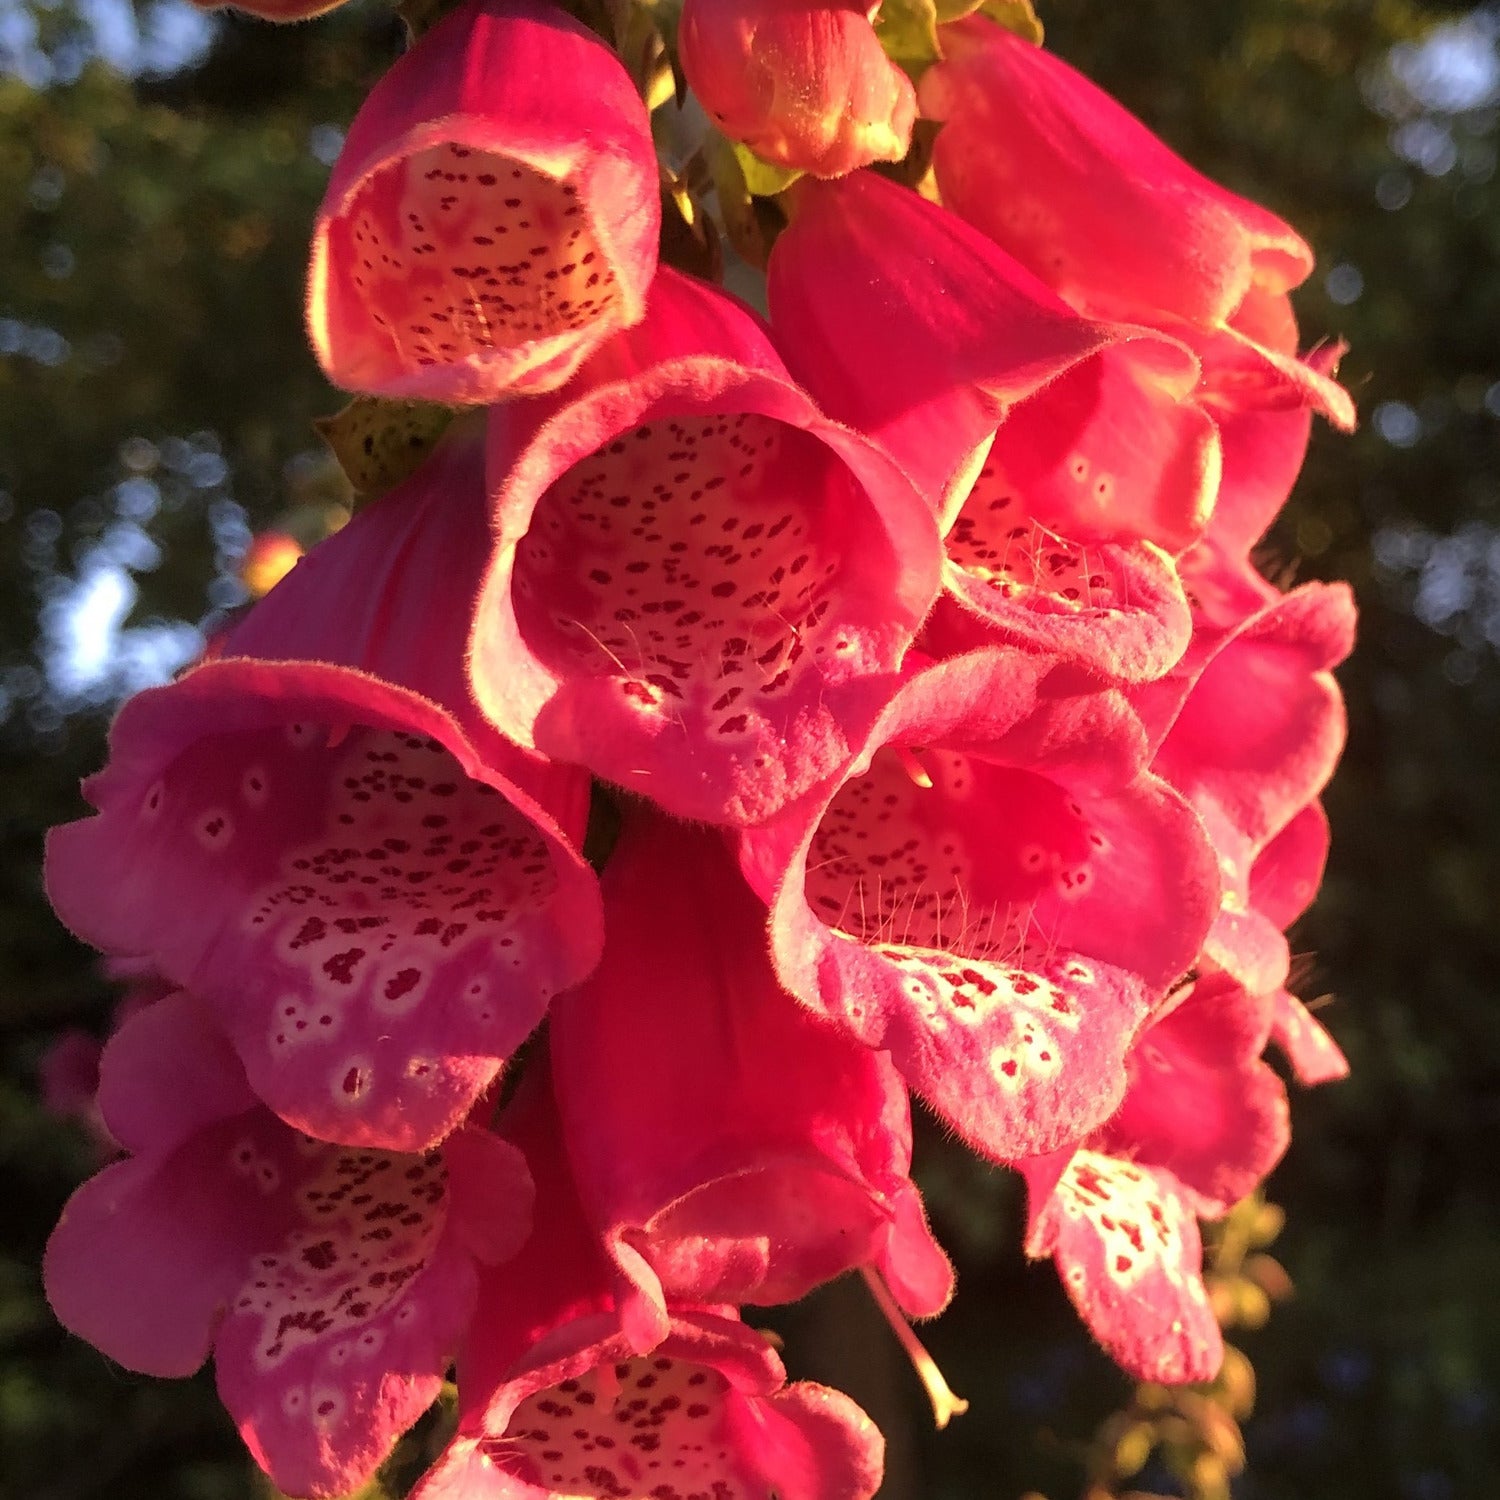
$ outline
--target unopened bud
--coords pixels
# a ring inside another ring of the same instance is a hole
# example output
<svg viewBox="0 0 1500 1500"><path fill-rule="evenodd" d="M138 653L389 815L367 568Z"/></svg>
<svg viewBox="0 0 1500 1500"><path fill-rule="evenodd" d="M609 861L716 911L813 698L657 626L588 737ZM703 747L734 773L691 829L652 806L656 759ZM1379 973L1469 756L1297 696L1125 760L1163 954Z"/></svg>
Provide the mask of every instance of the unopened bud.
<svg viewBox="0 0 1500 1500"><path fill-rule="evenodd" d="M1155 1432L1150 1424L1137 1422L1132 1424L1123 1432L1114 1445L1112 1456L1112 1465L1116 1474L1123 1478L1128 1478L1138 1473L1146 1464L1155 1445Z"/></svg>
<svg viewBox="0 0 1500 1500"><path fill-rule="evenodd" d="M1234 1320L1238 1325L1248 1329L1258 1329L1264 1326L1270 1317L1271 1301L1265 1290L1259 1285L1248 1280L1240 1279L1234 1287Z"/></svg>
<svg viewBox="0 0 1500 1500"><path fill-rule="evenodd" d="M1283 1301L1292 1295L1295 1287L1284 1267L1274 1258L1262 1252L1248 1258L1243 1267L1243 1274L1261 1288L1272 1301Z"/></svg>
<svg viewBox="0 0 1500 1500"><path fill-rule="evenodd" d="M1253 1411L1256 1389L1256 1379L1253 1366L1244 1352L1231 1345L1226 1345L1224 1359L1217 1382L1227 1408L1232 1415L1241 1420Z"/></svg>

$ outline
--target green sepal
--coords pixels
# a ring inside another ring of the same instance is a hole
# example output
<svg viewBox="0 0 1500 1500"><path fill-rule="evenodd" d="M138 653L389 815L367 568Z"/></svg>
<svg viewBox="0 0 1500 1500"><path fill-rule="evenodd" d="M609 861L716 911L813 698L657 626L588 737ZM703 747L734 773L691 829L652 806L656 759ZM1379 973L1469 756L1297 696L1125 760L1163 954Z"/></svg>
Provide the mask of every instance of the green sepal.
<svg viewBox="0 0 1500 1500"><path fill-rule="evenodd" d="M874 24L875 31L889 57L904 64L924 65L937 59L942 54L937 34L939 16L935 0L883 0Z"/></svg>
<svg viewBox="0 0 1500 1500"><path fill-rule="evenodd" d="M746 186L751 195L757 197L772 197L784 190L806 174L800 169L787 168L764 161L742 143L734 142L733 150L738 160Z"/></svg>
<svg viewBox="0 0 1500 1500"><path fill-rule="evenodd" d="M456 414L452 408L428 402L357 396L339 412L313 421L313 426L331 450L361 503L377 499L412 475L429 454Z"/></svg>

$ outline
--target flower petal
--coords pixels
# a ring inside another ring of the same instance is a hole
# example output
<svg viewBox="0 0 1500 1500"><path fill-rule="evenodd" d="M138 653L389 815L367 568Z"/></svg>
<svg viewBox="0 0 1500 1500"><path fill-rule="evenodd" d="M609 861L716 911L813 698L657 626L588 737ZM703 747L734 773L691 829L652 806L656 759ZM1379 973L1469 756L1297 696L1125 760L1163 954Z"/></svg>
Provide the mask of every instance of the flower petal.
<svg viewBox="0 0 1500 1500"><path fill-rule="evenodd" d="M553 1007L550 1030L555 1085L564 1134L582 1200L622 1273L621 1300L678 1298L693 1303L791 1302L852 1266L898 1264L896 1280L913 1316L939 1313L951 1294L952 1272L926 1225L910 1178L910 1121L905 1088L888 1059L815 1020L778 985L767 951L764 907L748 889L721 837L632 807L603 878L609 938L600 970Z"/></svg>
<svg viewBox="0 0 1500 1500"><path fill-rule="evenodd" d="M215 1007L261 1097L291 1122L325 1138L417 1150L449 1133L544 1011L548 999L592 968L601 942L597 882L567 835L581 839L587 776L530 760L487 727L463 692L462 644L485 535L475 449L450 448L303 561L230 636L223 654L170 685L132 698L111 730L112 763L87 786L100 814L54 831L49 846L48 889L62 917L84 938L112 951L145 956L160 973ZM439 601L411 581L435 577L449 581Z"/></svg>
<svg viewBox="0 0 1500 1500"><path fill-rule="evenodd" d="M1223 1341L1201 1278L1202 1245L1197 1222L1172 1176L1089 1150L1074 1155L1050 1195L1039 1202L1034 1196L1026 1251L1036 1259L1053 1254L1070 1299L1109 1355L1136 1379L1172 1383L1212 1380L1223 1358Z"/></svg>

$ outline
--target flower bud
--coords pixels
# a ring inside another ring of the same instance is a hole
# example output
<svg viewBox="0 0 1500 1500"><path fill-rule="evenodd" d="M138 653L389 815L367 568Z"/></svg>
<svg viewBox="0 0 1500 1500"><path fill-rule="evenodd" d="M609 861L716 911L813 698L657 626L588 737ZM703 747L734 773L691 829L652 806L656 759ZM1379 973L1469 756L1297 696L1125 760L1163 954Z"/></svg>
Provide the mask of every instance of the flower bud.
<svg viewBox="0 0 1500 1500"><path fill-rule="evenodd" d="M678 35L681 61L691 88L723 132L769 162L822 177L839 177L871 162L901 160L908 148L917 105L911 81L884 53L864 6L843 4L822 5L799 0L685 0Z"/></svg>

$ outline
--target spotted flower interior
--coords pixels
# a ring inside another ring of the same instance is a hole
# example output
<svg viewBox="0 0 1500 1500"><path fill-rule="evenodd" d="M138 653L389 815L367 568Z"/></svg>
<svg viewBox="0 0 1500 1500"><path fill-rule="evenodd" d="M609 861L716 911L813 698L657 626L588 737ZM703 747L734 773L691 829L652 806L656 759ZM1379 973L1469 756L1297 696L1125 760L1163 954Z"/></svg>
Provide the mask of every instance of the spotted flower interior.
<svg viewBox="0 0 1500 1500"><path fill-rule="evenodd" d="M128 925L134 945L175 981L191 986L215 1007L262 1093L287 1119L328 1138L401 1148L421 1147L445 1134L540 1018L569 961L558 941L559 853L556 839L494 786L470 776L436 738L410 730L305 721L194 740L133 796L107 799L101 817L76 824L60 836L53 853L54 897L86 933ZM131 870L129 883L115 884L115 865ZM164 888L179 898L163 904L149 895Z"/></svg>

